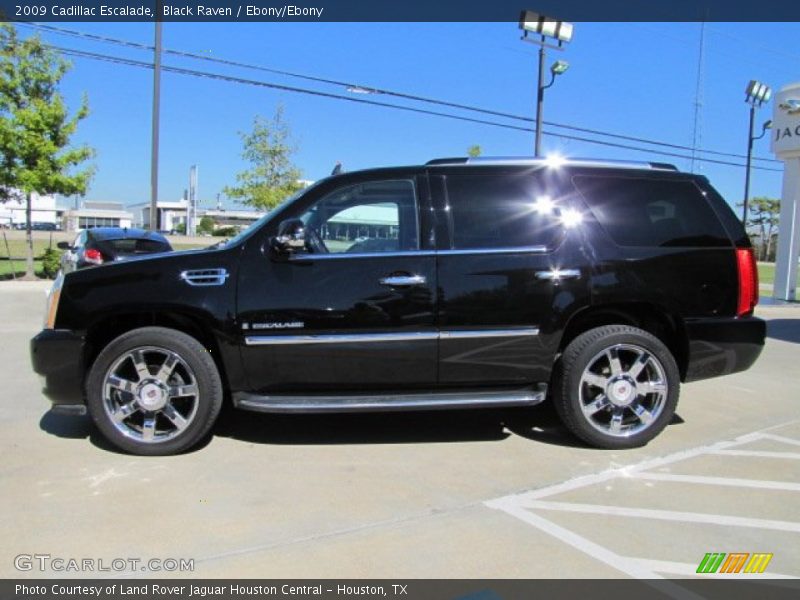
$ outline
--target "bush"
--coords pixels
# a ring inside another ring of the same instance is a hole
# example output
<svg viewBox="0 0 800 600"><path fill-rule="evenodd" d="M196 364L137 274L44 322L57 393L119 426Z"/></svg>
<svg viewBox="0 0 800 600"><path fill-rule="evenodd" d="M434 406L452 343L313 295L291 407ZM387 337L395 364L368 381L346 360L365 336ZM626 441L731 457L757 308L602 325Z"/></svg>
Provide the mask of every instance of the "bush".
<svg viewBox="0 0 800 600"><path fill-rule="evenodd" d="M60 269L60 264L62 252L52 247L45 249L45 250L42 256L42 269L44 276L50 279L55 279Z"/></svg>
<svg viewBox="0 0 800 600"><path fill-rule="evenodd" d="M224 227L218 229L214 231L212 235L218 237L232 237L237 235L238 231L236 227Z"/></svg>

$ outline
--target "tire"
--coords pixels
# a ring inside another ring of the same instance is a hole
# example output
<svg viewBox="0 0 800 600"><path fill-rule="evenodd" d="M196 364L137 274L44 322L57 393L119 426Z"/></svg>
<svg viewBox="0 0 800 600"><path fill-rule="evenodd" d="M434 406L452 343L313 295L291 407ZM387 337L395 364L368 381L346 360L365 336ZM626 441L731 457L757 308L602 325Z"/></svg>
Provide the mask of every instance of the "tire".
<svg viewBox="0 0 800 600"><path fill-rule="evenodd" d="M671 421L678 403L680 380L678 368L674 358L665 345L657 338L642 329L624 325L609 325L592 329L583 333L570 342L562 354L560 368L555 373L553 385L553 398L556 409L563 423L570 432L591 446L608 449L625 449L643 446L657 436Z"/></svg>
<svg viewBox="0 0 800 600"><path fill-rule="evenodd" d="M86 383L88 410L100 431L113 445L129 453L148 456L176 454L192 448L208 433L218 416L222 404L223 394L219 371L209 353L198 340L180 331L159 327L145 327L122 334L106 346L93 364Z"/></svg>

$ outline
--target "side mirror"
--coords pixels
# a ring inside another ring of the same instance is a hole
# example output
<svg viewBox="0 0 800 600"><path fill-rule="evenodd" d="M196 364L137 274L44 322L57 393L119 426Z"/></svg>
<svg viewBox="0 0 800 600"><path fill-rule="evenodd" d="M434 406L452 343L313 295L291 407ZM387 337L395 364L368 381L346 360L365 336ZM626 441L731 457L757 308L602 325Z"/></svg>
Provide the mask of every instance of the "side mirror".
<svg viewBox="0 0 800 600"><path fill-rule="evenodd" d="M71 250L71 246L70 246L69 242L63 241L57 243L57 248L63 250Z"/></svg>
<svg viewBox="0 0 800 600"><path fill-rule="evenodd" d="M305 250L305 227L301 219L287 219L279 224L278 235L272 238L271 245L273 249L279 253L290 253Z"/></svg>

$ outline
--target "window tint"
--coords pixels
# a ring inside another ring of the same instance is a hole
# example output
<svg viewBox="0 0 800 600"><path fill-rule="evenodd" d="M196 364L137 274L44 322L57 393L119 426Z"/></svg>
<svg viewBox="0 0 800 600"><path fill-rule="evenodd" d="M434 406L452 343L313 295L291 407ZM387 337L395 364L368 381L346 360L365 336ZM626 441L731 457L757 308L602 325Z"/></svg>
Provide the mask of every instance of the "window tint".
<svg viewBox="0 0 800 600"><path fill-rule="evenodd" d="M104 240L102 244L111 246L116 254L121 255L130 255L144 253L165 252L171 249L169 245L163 242L156 240L127 238L126 239Z"/></svg>
<svg viewBox="0 0 800 600"><path fill-rule="evenodd" d="M317 232L331 253L373 253L414 250L418 249L418 226L416 197L413 182L405 180L369 182L353 185L338 189L322 198L301 217L307 228L311 227Z"/></svg>
<svg viewBox="0 0 800 600"><path fill-rule="evenodd" d="M448 205L452 220L452 239L454 249L511 248L515 247L542 246L553 247L560 239L564 231L557 218L557 199L541 181L532 176L464 175L452 174L447 176L447 189ZM551 201L556 201L555 208Z"/></svg>
<svg viewBox="0 0 800 600"><path fill-rule="evenodd" d="M699 188L691 181L666 180L604 176L578 176L573 179L576 186L586 199L593 213L616 243L623 246L668 247L715 247L731 245L725 231Z"/></svg>

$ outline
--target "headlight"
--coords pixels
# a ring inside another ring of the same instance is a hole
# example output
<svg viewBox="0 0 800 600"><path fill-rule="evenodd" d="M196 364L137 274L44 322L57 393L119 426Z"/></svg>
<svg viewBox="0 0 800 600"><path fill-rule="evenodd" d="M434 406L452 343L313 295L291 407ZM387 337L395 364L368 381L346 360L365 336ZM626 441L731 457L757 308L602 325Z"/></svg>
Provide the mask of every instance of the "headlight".
<svg viewBox="0 0 800 600"><path fill-rule="evenodd" d="M64 276L60 271L47 296L44 329L54 329L55 323L61 291L63 284Z"/></svg>

